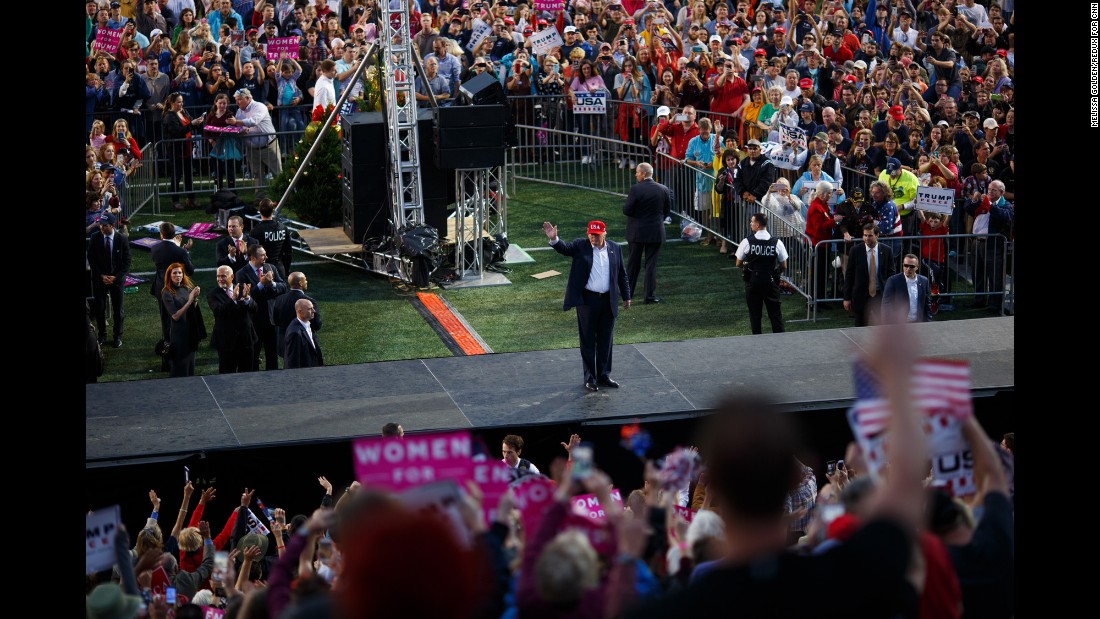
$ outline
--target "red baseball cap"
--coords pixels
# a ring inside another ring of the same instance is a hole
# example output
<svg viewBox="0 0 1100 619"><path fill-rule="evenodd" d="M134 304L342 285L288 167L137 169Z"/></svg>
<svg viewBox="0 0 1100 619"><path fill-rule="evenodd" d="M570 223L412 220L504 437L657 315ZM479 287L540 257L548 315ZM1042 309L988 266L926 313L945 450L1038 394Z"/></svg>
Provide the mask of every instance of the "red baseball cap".
<svg viewBox="0 0 1100 619"><path fill-rule="evenodd" d="M606 226L604 222L596 220L588 222L587 232L590 234L602 234L606 232Z"/></svg>
<svg viewBox="0 0 1100 619"><path fill-rule="evenodd" d="M528 25L524 27L523 33L524 35L528 35L533 34L534 31L532 27Z"/></svg>
<svg viewBox="0 0 1100 619"><path fill-rule="evenodd" d="M514 20L510 17L504 17L502 21L506 24L514 25L515 24Z"/></svg>
<svg viewBox="0 0 1100 619"><path fill-rule="evenodd" d="M812 80L809 78L802 78L799 82L799 88L812 88L813 84Z"/></svg>
<svg viewBox="0 0 1100 619"><path fill-rule="evenodd" d="M766 52L765 50L761 48L757 48L754 52L754 56L766 56Z"/></svg>
<svg viewBox="0 0 1100 619"><path fill-rule="evenodd" d="M635 23L634 19L632 17L628 17L623 20L622 24L625 25L634 25Z"/></svg>
<svg viewBox="0 0 1100 619"><path fill-rule="evenodd" d="M842 81L848 83L855 83L859 80L853 75L849 74L844 77Z"/></svg>
<svg viewBox="0 0 1100 619"><path fill-rule="evenodd" d="M1003 49L997 49L996 51L996 55L1003 57L1007 57L1007 50L1002 48Z"/></svg>
<svg viewBox="0 0 1100 619"><path fill-rule="evenodd" d="M778 33L785 34L786 32L785 28L781 26L774 28L773 34Z"/></svg>
<svg viewBox="0 0 1100 619"><path fill-rule="evenodd" d="M971 81L974 82L981 84L984 82L983 78L980 76L972 76Z"/></svg>
<svg viewBox="0 0 1100 619"><path fill-rule="evenodd" d="M537 25L548 25L548 21L544 19L540 19L537 21Z"/></svg>
<svg viewBox="0 0 1100 619"><path fill-rule="evenodd" d="M904 120L904 109L900 106L892 106L889 110L889 116L895 120L900 121Z"/></svg>

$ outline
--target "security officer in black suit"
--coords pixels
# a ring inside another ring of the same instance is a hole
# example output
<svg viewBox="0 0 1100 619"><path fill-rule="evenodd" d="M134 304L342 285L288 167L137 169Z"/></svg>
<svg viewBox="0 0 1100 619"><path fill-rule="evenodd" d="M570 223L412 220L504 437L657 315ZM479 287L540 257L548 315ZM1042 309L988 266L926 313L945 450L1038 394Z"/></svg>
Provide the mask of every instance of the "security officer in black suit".
<svg viewBox="0 0 1100 619"><path fill-rule="evenodd" d="M307 299L313 304L314 310L313 315L309 320L311 331L316 332L322 329L322 319L316 300L305 293L308 288L308 280L305 274L299 271L291 273L287 280L289 291L285 294L279 295L274 304L274 317L277 330L276 339L280 345L279 356L282 357L284 353L283 346L286 330L297 317L295 306L298 299Z"/></svg>
<svg viewBox="0 0 1100 619"><path fill-rule="evenodd" d="M267 370L278 370L278 349L276 321L274 315L274 304L277 297L287 292L287 285L271 265L266 264L267 254L262 245L257 244L247 247L248 263L235 273L234 281L251 284L250 295L255 301L257 306L254 326L262 344ZM259 345L254 352L254 367L259 370Z"/></svg>
<svg viewBox="0 0 1100 619"><path fill-rule="evenodd" d="M641 265L643 251L645 254L645 291L644 304L661 302L655 294L657 260L660 249L666 238L664 220L671 215L671 193L667 187L653 180L653 169L651 164L642 162L638 165L635 172L637 182L631 189L622 210L627 217L626 239L630 247L630 254L627 266L627 272L631 290L636 290L636 285Z"/></svg>
<svg viewBox="0 0 1100 619"><path fill-rule="evenodd" d="M123 323L124 318L123 305L125 280L131 266L131 256L126 235L116 230L117 219L112 213L105 213L99 218L100 229L92 233L87 246L87 257L91 272L99 344L106 343L106 303L109 295L113 311L113 346L119 349L122 345Z"/></svg>
<svg viewBox="0 0 1100 619"><path fill-rule="evenodd" d="M746 300L749 312L752 334L762 334L762 305L766 307L773 333L781 333L785 331L782 319L778 284L779 274L785 269L788 256L782 241L770 235L766 228L768 216L762 212L751 215L750 226L753 234L742 240L735 254L737 266L742 267L746 290Z"/></svg>
<svg viewBox="0 0 1100 619"><path fill-rule="evenodd" d="M619 244L606 239L606 225L601 221L590 221L587 227L588 238L579 238L567 243L558 238L557 228L549 222L544 222L543 229L555 251L572 259L563 310L576 307L582 360L584 372L584 388L590 391L598 391L600 386L618 388L619 384L610 377L612 366L612 345L615 319L618 312L617 297L621 297L627 310L631 305L631 292Z"/></svg>
<svg viewBox="0 0 1100 619"><path fill-rule="evenodd" d="M845 280L843 300L844 309L853 315L855 327L867 326L878 321L883 291L887 280L894 273L893 256L889 246L878 242L880 232L875 223L868 223L863 226L863 243L858 243L849 251L848 267L845 273Z"/></svg>

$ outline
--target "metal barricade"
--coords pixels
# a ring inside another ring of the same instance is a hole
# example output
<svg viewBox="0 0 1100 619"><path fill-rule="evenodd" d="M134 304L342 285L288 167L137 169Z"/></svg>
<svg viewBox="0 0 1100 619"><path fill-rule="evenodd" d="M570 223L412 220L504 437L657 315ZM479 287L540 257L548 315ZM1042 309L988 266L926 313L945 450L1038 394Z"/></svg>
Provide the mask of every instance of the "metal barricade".
<svg viewBox="0 0 1100 619"><path fill-rule="evenodd" d="M625 197L636 180L628 162L650 161L651 155L647 146L595 136L582 136L563 130L527 125L516 125L517 146L508 150L506 166L510 168L512 183L511 191L515 193L515 179L581 188ZM584 156L589 157L588 162L582 163Z"/></svg>
<svg viewBox="0 0 1100 619"><path fill-rule="evenodd" d="M1014 265L1014 252L1010 252L1011 245L1004 235L945 234L932 236L880 237L878 242L890 247L893 254L892 273L899 273L902 257L909 252L920 258L920 273L937 284L940 311L954 311L955 300L962 297L976 297L978 303L1000 306L1003 314L1005 308L1012 309L1014 294L1008 278L1009 268ZM817 319L817 304L842 301L844 296L844 276L848 268L848 254L855 243L862 243L860 238L851 240L836 239L819 242L814 248L814 263L823 265L824 275L813 275L811 304L813 308L813 321Z"/></svg>
<svg viewBox="0 0 1100 619"><path fill-rule="evenodd" d="M155 147L150 144L141 149L142 156L140 161L136 163L134 170L126 179L122 192L121 201L122 213L128 219L139 212L153 200L156 192L157 176L157 163L154 153Z"/></svg>

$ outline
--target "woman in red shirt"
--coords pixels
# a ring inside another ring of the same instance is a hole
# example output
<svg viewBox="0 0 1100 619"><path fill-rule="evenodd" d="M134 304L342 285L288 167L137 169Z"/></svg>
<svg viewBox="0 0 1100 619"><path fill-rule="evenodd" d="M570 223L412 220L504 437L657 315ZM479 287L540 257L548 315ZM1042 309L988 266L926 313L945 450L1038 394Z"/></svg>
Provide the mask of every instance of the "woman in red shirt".
<svg viewBox="0 0 1100 619"><path fill-rule="evenodd" d="M806 221L805 233L810 239L811 245L815 247L817 252L813 270L814 292L814 298L822 298L826 293L826 279L829 253L831 248L827 245L817 246L818 242L831 240L834 236L836 221L828 205L830 199L834 191L833 185L829 181L821 180L809 195L810 201Z"/></svg>

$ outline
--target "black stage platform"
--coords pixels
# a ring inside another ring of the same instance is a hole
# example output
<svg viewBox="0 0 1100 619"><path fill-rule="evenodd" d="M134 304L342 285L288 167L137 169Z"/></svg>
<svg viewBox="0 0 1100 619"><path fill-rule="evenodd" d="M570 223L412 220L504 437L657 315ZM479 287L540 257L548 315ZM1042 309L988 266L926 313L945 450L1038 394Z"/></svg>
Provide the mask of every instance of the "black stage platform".
<svg viewBox="0 0 1100 619"><path fill-rule="evenodd" d="M851 403L850 352L870 341L870 328L839 329L616 346L614 376L623 388L589 393L582 388L581 363L577 349L387 362L263 373L93 384L86 388L86 465L97 466L237 448L300 444L378 434L384 422L399 421L407 431L520 426L567 423L618 424L630 419L665 420L700 415L731 389L749 387L769 391L792 410L837 409ZM1001 317L916 325L925 355L970 360L975 396L990 395L1014 386L1014 317Z"/></svg>

